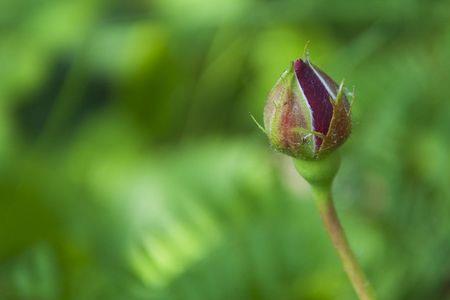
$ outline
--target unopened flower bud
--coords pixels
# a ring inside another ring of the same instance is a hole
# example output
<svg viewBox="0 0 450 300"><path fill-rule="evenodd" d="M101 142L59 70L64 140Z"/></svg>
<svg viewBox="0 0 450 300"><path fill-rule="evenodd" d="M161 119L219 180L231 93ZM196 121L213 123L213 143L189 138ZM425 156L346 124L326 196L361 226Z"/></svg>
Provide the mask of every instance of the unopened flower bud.
<svg viewBox="0 0 450 300"><path fill-rule="evenodd" d="M339 86L327 75L307 60L298 59L284 72L269 94L264 112L264 121L265 131L272 145L276 150L297 158L306 159L319 159L345 142L351 131L350 105L344 92L343 83Z"/></svg>

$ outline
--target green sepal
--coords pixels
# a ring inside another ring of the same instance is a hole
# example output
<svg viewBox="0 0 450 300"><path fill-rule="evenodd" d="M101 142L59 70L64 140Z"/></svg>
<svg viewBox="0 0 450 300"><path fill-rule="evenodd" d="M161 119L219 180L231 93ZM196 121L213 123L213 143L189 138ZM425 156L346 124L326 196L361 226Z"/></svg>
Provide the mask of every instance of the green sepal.
<svg viewBox="0 0 450 300"><path fill-rule="evenodd" d="M270 141L273 148L278 151L294 157L309 159L313 158L315 146L314 141L314 133L312 129L312 116L307 101L304 97L295 75L294 66L294 62L292 62L289 68L284 72L270 92L266 106L264 122L265 127L265 131ZM284 106L287 102L293 100L298 104L301 116L303 121L300 127L295 127L290 130L298 135L299 143L293 147L287 147L283 144L282 117Z"/></svg>
<svg viewBox="0 0 450 300"><path fill-rule="evenodd" d="M318 152L317 157L319 158L336 148L345 142L351 132L351 124L350 109L346 107L349 105L344 100L345 95L344 90L344 81L342 81L339 87L338 93L335 100L330 98L330 102L332 103L333 107L333 115L330 124L328 132L326 136L323 140L322 144Z"/></svg>

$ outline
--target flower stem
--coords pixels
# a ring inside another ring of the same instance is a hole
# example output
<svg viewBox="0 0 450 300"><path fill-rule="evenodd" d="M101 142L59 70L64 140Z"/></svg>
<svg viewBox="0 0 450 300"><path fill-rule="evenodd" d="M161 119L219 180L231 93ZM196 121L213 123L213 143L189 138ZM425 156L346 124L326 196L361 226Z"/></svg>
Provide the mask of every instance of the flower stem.
<svg viewBox="0 0 450 300"><path fill-rule="evenodd" d="M344 269L347 274L356 293L361 300L375 300L375 297L374 293L349 244L335 209L331 194L330 189L322 190L324 189L313 189L317 206L326 229L331 239L333 244L339 255Z"/></svg>
<svg viewBox="0 0 450 300"><path fill-rule="evenodd" d="M324 224L333 244L339 255L345 271L349 278L354 289L360 300L376 300L375 296L366 278L364 273L359 265L353 252L348 242L334 206L331 190L332 183L340 165L340 158L339 153L335 152L319 160L308 160L294 159L294 164L299 174L305 178L310 184L315 197L315 201Z"/></svg>

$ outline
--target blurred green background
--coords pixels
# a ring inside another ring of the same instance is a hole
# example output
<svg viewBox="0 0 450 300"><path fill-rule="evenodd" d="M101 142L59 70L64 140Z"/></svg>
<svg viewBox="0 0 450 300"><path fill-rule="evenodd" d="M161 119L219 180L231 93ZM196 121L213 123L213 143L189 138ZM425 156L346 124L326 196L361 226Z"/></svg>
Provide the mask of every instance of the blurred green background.
<svg viewBox="0 0 450 300"><path fill-rule="evenodd" d="M266 95L288 63L302 54L305 43L309 40L312 60L337 80L356 87L353 135L342 149L343 164L335 184L337 208L355 251L381 299L450 299L450 1L402 0L390 1L260 0L0 0L0 299L186 299L356 299L320 222L307 184L294 173L289 159L273 152L262 134L248 116L250 112L260 121Z"/></svg>

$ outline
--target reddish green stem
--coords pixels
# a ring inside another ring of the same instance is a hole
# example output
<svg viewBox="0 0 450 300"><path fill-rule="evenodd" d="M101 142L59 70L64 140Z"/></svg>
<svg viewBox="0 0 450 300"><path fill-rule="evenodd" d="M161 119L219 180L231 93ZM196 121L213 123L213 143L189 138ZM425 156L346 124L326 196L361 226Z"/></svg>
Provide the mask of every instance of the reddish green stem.
<svg viewBox="0 0 450 300"><path fill-rule="evenodd" d="M294 163L297 170L311 185L315 198L317 206L327 231L339 255L345 271L349 278L356 293L360 300L376 300L375 296L366 278L364 273L358 263L356 258L351 249L337 215L332 198L331 191L332 183L340 165L340 158L339 153L335 152L323 158L315 160L307 160L295 159Z"/></svg>
<svg viewBox="0 0 450 300"><path fill-rule="evenodd" d="M344 269L347 274L356 293L361 300L374 300L376 299L373 291L349 244L342 226L337 215L331 194L330 189L315 189L313 188L316 199L316 203L323 221L326 229L331 239L333 244L339 255Z"/></svg>

